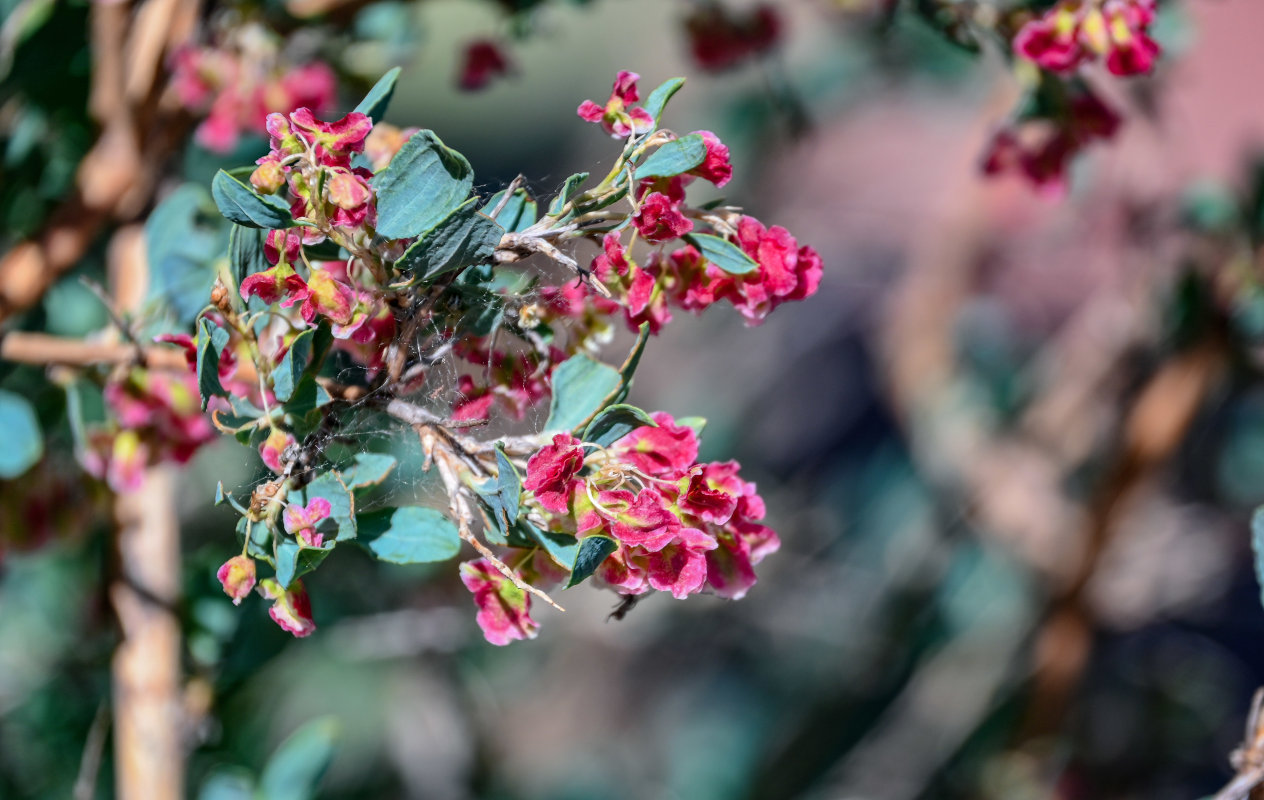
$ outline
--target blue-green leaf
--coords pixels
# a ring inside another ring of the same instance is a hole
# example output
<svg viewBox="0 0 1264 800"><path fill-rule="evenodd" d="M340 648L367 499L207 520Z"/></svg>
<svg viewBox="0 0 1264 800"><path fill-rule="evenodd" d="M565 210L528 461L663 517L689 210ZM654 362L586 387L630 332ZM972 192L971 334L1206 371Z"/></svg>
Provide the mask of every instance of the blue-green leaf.
<svg viewBox="0 0 1264 800"><path fill-rule="evenodd" d="M707 152L705 141L700 134L690 134L660 146L634 171L637 179L643 179L676 176L694 169L705 161Z"/></svg>
<svg viewBox="0 0 1264 800"><path fill-rule="evenodd" d="M228 396L219 379L219 366L222 352L229 342L229 332L203 316L199 321L198 327L196 368L201 399L201 408L205 410L211 396Z"/></svg>
<svg viewBox="0 0 1264 800"><path fill-rule="evenodd" d="M397 268L411 272L420 280L429 280L448 271L490 260L505 230L493 219L478 211L476 200L471 199L426 233L408 248L396 263Z"/></svg>
<svg viewBox="0 0 1264 800"><path fill-rule="evenodd" d="M534 224L537 218L537 204L523 188L517 188L501 210L492 217L508 232L521 232ZM501 191L492 196L483 207L482 211L490 216L500 203L505 193Z"/></svg>
<svg viewBox="0 0 1264 800"><path fill-rule="evenodd" d="M378 223L376 227L378 234L389 239L409 238L421 234L437 225L464 203L472 188L473 172L468 162L460 153L445 146L432 131L422 130L413 135L374 180L377 197Z"/></svg>
<svg viewBox="0 0 1264 800"><path fill-rule="evenodd" d="M293 395L297 384L307 367L312 355L313 344L316 328L308 328L299 333L294 339L286 353L272 374L274 394L279 402L287 403Z"/></svg>
<svg viewBox="0 0 1264 800"><path fill-rule="evenodd" d="M267 260L264 250L265 234L258 229L233 224L229 238L229 254L230 264L237 288L247 276L267 269L271 266Z"/></svg>
<svg viewBox="0 0 1264 800"><path fill-rule="evenodd" d="M352 111L365 114L375 123L381 121L392 98L396 83L401 71L401 67L395 67L384 74L370 90L361 102Z"/></svg>
<svg viewBox="0 0 1264 800"><path fill-rule="evenodd" d="M609 446L640 426L658 427L648 413L634 406L623 404L615 404L604 409L596 415L585 431L582 438L584 442L603 446Z"/></svg>
<svg viewBox="0 0 1264 800"><path fill-rule="evenodd" d="M24 473L42 457L44 448L42 432L33 408L25 398L10 391L0 390L0 429L5 439L4 447L0 447L0 478L14 478Z"/></svg>
<svg viewBox="0 0 1264 800"><path fill-rule="evenodd" d="M328 767L334 755L334 745L337 738L337 722L332 718L324 718L305 724L281 744L265 766L259 782L260 800L310 800L315 796L317 785Z"/></svg>
<svg viewBox="0 0 1264 800"><path fill-rule="evenodd" d="M149 299L171 310L180 327L191 325L206 301L216 276L215 263L224 251L228 224L219 217L209 195L203 186L187 182L173 191L151 212L144 226L149 279L147 294Z"/></svg>
<svg viewBox="0 0 1264 800"><path fill-rule="evenodd" d="M354 458L354 462L350 467L341 470L341 476L346 486L352 490L365 488L382 483L398 463L396 457L390 454L365 452L357 454Z"/></svg>
<svg viewBox="0 0 1264 800"><path fill-rule="evenodd" d="M678 77L670 79L657 87L648 97L644 105L645 110L653 117L656 128L660 122L663 111L667 103L685 83L685 78Z"/></svg>
<svg viewBox="0 0 1264 800"><path fill-rule="evenodd" d="M583 172L569 176L564 182L557 195L551 203L548 212L551 217L560 214L565 205L588 178L590 173Z"/></svg>
<svg viewBox="0 0 1264 800"><path fill-rule="evenodd" d="M253 189L221 168L212 180L212 196L222 215L234 223L248 227L268 229L282 229L291 227L295 224L288 205L282 198L272 195L259 195Z"/></svg>
<svg viewBox="0 0 1264 800"><path fill-rule="evenodd" d="M569 431L583 425L608 402L608 398L617 393L621 385L621 376L617 370L581 352L562 362L554 372L549 416L544 428L545 432Z"/></svg>
<svg viewBox="0 0 1264 800"><path fill-rule="evenodd" d="M604 560L618 548L617 542L612 538L602 535L591 535L579 540L578 550L566 588L574 587L592 575Z"/></svg>
<svg viewBox="0 0 1264 800"><path fill-rule="evenodd" d="M436 509L416 506L405 506L393 509L384 509L360 515L358 542L365 547L379 560L399 564L427 563L447 560L456 556L460 549L460 539L456 525Z"/></svg>
<svg viewBox="0 0 1264 800"><path fill-rule="evenodd" d="M703 257L719 268L730 274L738 275L748 273L758 268L758 264L739 247L726 239L708 234L691 233L684 236L685 240L699 250Z"/></svg>
<svg viewBox="0 0 1264 800"><path fill-rule="evenodd" d="M497 484L497 491L503 511L506 515L505 528L507 529L518 518L522 488L521 478L515 466L509 460L501 448L497 447L495 451L498 469Z"/></svg>
<svg viewBox="0 0 1264 800"><path fill-rule="evenodd" d="M322 547L309 547L287 536L277 544L275 558L276 581L284 588L288 588L294 580L316 569L334 548L336 542L330 541Z"/></svg>

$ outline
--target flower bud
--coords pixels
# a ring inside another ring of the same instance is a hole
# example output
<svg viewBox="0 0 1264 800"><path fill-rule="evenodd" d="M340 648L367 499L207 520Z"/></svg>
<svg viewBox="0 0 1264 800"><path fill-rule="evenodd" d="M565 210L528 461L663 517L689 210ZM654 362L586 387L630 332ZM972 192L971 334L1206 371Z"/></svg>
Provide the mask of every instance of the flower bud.
<svg viewBox="0 0 1264 800"><path fill-rule="evenodd" d="M253 560L243 555L239 555L230 559L221 566L217 572L217 578L221 583L225 592L233 601L234 605L239 605L242 599L250 593L256 582L256 567Z"/></svg>
<svg viewBox="0 0 1264 800"><path fill-rule="evenodd" d="M280 165L280 160L273 155L260 159L259 164L250 176L250 183L262 194L272 194L280 190L285 184L286 177L284 168Z"/></svg>

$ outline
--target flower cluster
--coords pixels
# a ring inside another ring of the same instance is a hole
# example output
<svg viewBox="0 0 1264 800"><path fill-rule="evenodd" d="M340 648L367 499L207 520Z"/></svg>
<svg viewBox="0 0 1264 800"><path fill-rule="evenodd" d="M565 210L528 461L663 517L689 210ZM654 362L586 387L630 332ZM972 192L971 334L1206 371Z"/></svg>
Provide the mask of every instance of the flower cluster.
<svg viewBox="0 0 1264 800"><path fill-rule="evenodd" d="M178 100L185 108L206 116L198 125L195 138L200 145L215 152L228 153L235 148L242 132L258 130L269 112L288 112L299 107L307 107L323 114L336 100L336 76L326 64L316 61L295 65L286 64L279 56L275 42L260 29L248 25L231 45L220 47L188 47L177 52L172 62L172 88Z"/></svg>
<svg viewBox="0 0 1264 800"><path fill-rule="evenodd" d="M772 49L781 40L783 24L778 12L770 4L760 4L742 13L734 12L714 3L703 3L686 18L685 27L693 60L704 70L721 71L733 68Z"/></svg>
<svg viewBox="0 0 1264 800"><path fill-rule="evenodd" d="M612 540L614 548L596 569L595 578L621 595L636 596L652 590L667 592L679 600L704 590L731 599L741 598L756 582L754 566L780 546L776 532L760 523L766 510L754 484L741 479L737 462L697 463L698 438L694 428L677 422L671 415L661 412L652 415L654 424L639 427L606 448L589 446L569 434L558 434L528 460L523 486L537 519L553 532L574 534L580 542L594 535ZM530 617L530 597L484 563L474 562L462 566L462 578L475 595L479 623L489 641L496 644L534 636L538 626ZM532 561L532 570L538 574L548 570Z"/></svg>
<svg viewBox="0 0 1264 800"><path fill-rule="evenodd" d="M1041 16L1026 23L1014 39L1014 52L1054 73L1070 73L1087 61L1103 58L1109 71L1116 75L1125 76L1149 73L1160 53L1160 47L1147 32L1155 17L1155 0L1062 0Z"/></svg>
<svg viewBox="0 0 1264 800"><path fill-rule="evenodd" d="M458 78L458 87L464 91L476 91L484 89L495 80L508 74L511 68L510 62L498 41L491 39L478 39L467 44L464 50Z"/></svg>
<svg viewBox="0 0 1264 800"><path fill-rule="evenodd" d="M1086 146L1096 140L1108 140L1114 137L1121 123L1120 117L1096 95L1082 87L1069 92L1063 112L1046 117L1022 121L995 133L984 158L982 171L989 176L1019 174L1040 191L1051 196L1059 196L1066 191L1068 168L1073 157Z"/></svg>
<svg viewBox="0 0 1264 800"><path fill-rule="evenodd" d="M141 484L145 468L161 462L187 463L201 446L214 439L216 434L208 420L201 412L197 385L192 375L136 368L109 379L104 389L104 398L111 415L111 424L88 430L85 450L81 454L82 465L93 476L104 479L112 490L119 492L135 490Z"/></svg>
<svg viewBox="0 0 1264 800"><path fill-rule="evenodd" d="M604 130L614 138L625 138L629 136L643 134L651 130L654 124L653 118L645 108L631 106L639 100L639 94L637 86L639 75L628 71L619 71L612 88L611 94L604 107L591 100L585 100L577 109L578 116L586 121L601 124Z"/></svg>
<svg viewBox="0 0 1264 800"><path fill-rule="evenodd" d="M300 108L288 115L269 114L266 124L271 137L271 151L259 159L250 181L262 194L285 191L294 218L312 225L268 232L264 251L271 268L248 276L239 286L242 299L254 297L283 309L296 306L303 325L310 326L322 318L329 320L338 345L371 369L380 368L383 351L395 334L395 318L378 289L384 275L382 254L392 247L372 248L376 215L370 170L350 164L353 156L364 151L373 125L366 115L354 112L333 123L316 119L309 108ZM320 244L328 238L353 254L347 261L309 261L301 255L302 247ZM406 139L398 135L390 141L375 143L376 157L385 164ZM299 268L306 268L306 279L299 274Z"/></svg>

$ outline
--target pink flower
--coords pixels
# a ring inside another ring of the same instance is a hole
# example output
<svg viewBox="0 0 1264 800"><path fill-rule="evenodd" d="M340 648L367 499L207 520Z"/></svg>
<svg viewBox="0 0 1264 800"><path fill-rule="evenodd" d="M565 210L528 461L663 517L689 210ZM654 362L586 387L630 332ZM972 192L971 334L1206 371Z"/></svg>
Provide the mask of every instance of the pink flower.
<svg viewBox="0 0 1264 800"><path fill-rule="evenodd" d="M493 79L507 74L511 65L497 41L489 39L480 39L468 43L464 51L462 65L458 81L459 88L465 91L476 91L485 88Z"/></svg>
<svg viewBox="0 0 1264 800"><path fill-rule="evenodd" d="M635 227L648 242L657 243L680 237L694 229L693 222L683 215L676 204L664 194L653 192L646 197L632 220Z"/></svg>
<svg viewBox="0 0 1264 800"><path fill-rule="evenodd" d="M295 504L288 504L283 514L283 523L285 530L307 546L314 547L322 547L324 538L322 534L317 532L316 528L321 522L330 517L331 507L329 500L321 497L313 497L305 508Z"/></svg>
<svg viewBox="0 0 1264 800"><path fill-rule="evenodd" d="M251 296L258 296L265 304L272 305L285 298L287 302L282 303L283 307L287 307L300 300L306 299L308 288L306 283L298 276L288 262L248 276L241 283L239 291L243 300L248 301Z"/></svg>
<svg viewBox="0 0 1264 800"><path fill-rule="evenodd" d="M654 118L642 107L629 108L630 104L637 102L639 98L637 88L638 74L627 71L620 71L617 76L609 99L604 107L590 100L583 101L576 113L585 121L600 123L605 131L616 138L625 138L633 134L641 135L653 129Z"/></svg>
<svg viewBox="0 0 1264 800"><path fill-rule="evenodd" d="M281 459L286 450L297 442L293 436L280 428L274 428L259 448L260 455L266 466L275 473L280 474L285 470Z"/></svg>
<svg viewBox="0 0 1264 800"><path fill-rule="evenodd" d="M348 324L352 318L352 308L356 298L351 288L333 278L326 269L312 268L307 283L307 294L300 309L300 316L311 325L318 313L338 324Z"/></svg>
<svg viewBox="0 0 1264 800"><path fill-rule="evenodd" d="M569 509L569 500L580 482L574 479L584 465L584 452L578 440L568 434L563 433L553 436L553 444L544 446L528 459L526 476L522 488L533 493L543 508L558 514L566 514Z"/></svg>
<svg viewBox="0 0 1264 800"><path fill-rule="evenodd" d="M1155 0L1107 0L1103 3L1092 3L1081 0L1063 0L1042 15L1026 23L1015 37L1013 45L1017 54L1052 72L1064 74L1072 71L1085 61L1104 56L1107 67L1114 75L1127 76L1150 72L1161 48L1149 35L1148 28L1155 18Z"/></svg>
<svg viewBox="0 0 1264 800"><path fill-rule="evenodd" d="M495 645L502 646L516 640L536 638L539 626L530 616L530 597L483 558L460 564L461 581L474 595L475 604L478 609L476 619L487 641Z"/></svg>
<svg viewBox="0 0 1264 800"><path fill-rule="evenodd" d="M711 131L702 130L693 132L702 136L706 147L706 156L703 163L689 172L689 175L695 176L711 182L718 187L722 187L729 182L732 176L732 167L729 148Z"/></svg>
<svg viewBox="0 0 1264 800"><path fill-rule="evenodd" d="M689 475L679 480L680 494L678 504L682 511L707 522L722 525L728 521L736 509L745 485L738 476L739 465L733 461L721 463L717 462L694 468Z"/></svg>
<svg viewBox="0 0 1264 800"><path fill-rule="evenodd" d="M1021 28L1015 38L1013 44L1015 52L1021 56L1052 72L1065 73L1075 69L1087 55L1079 40L1080 17L1077 8L1064 3L1054 7L1043 16L1030 21Z"/></svg>
<svg viewBox="0 0 1264 800"><path fill-rule="evenodd" d="M759 266L758 270L742 275L732 276L732 283L725 293L750 324L757 324L781 302L804 299L816 292L823 274L823 264L815 250L806 246L800 248L795 239L787 230L779 226L765 227L753 217L745 216L738 222L737 243Z"/></svg>
<svg viewBox="0 0 1264 800"><path fill-rule="evenodd" d="M707 579L707 552L716 549L718 545L715 538L701 530L692 528L680 528L678 539L668 546L646 555L646 571L649 584L656 590L670 592L675 599L682 599L702 589Z"/></svg>
<svg viewBox="0 0 1264 800"><path fill-rule="evenodd" d="M250 181L254 188L264 194L273 194L286 185L287 168L281 165L282 158L274 153L270 153L256 160L257 167L250 176Z"/></svg>
<svg viewBox="0 0 1264 800"><path fill-rule="evenodd" d="M235 605L239 605L242 599L248 595L256 583L256 566L253 560L244 555L239 555L230 559L221 566L216 574L226 595L230 597Z"/></svg>
<svg viewBox="0 0 1264 800"><path fill-rule="evenodd" d="M698 441L695 431L690 427L676 424L674 418L665 412L656 412L650 416L659 427L644 426L637 428L613 444L610 451L650 476L676 480L684 476L695 462L698 454Z"/></svg>
<svg viewBox="0 0 1264 800"><path fill-rule="evenodd" d="M350 155L363 151L365 139L373 126L372 120L363 113L353 112L334 122L327 122L316 119L311 110L305 107L297 109L288 115L288 131L276 122L278 132L289 132L316 146L317 161L323 166L350 168ZM277 115L269 115L269 131L273 133L274 142L273 149L277 150L277 133L273 132L273 120ZM283 134L280 138L281 145L287 142Z"/></svg>
<svg viewBox="0 0 1264 800"><path fill-rule="evenodd" d="M288 264L292 264L298 261L300 256L300 249L303 239L302 233L296 228L280 230L269 230L265 237L264 248L265 257L271 264L275 265L283 261Z"/></svg>
<svg viewBox="0 0 1264 800"><path fill-rule="evenodd" d="M291 583L288 589L283 589L277 581L269 578L259 582L258 589L264 597L274 601L269 611L269 615L280 627L298 638L309 636L317 629L312 617L310 600L301 581L296 580Z"/></svg>
<svg viewBox="0 0 1264 800"><path fill-rule="evenodd" d="M760 5L741 15L717 5L706 4L700 7L686 19L686 31L689 38L691 54L698 65L705 70L720 71L732 68L771 49L780 38L782 25L780 17L771 5Z"/></svg>
<svg viewBox="0 0 1264 800"><path fill-rule="evenodd" d="M731 599L740 599L756 582L754 566L780 547L780 541L774 530L756 522L764 516L764 506L753 484L745 484L743 495L731 520L718 537L719 547L707 553L707 584L718 595Z"/></svg>

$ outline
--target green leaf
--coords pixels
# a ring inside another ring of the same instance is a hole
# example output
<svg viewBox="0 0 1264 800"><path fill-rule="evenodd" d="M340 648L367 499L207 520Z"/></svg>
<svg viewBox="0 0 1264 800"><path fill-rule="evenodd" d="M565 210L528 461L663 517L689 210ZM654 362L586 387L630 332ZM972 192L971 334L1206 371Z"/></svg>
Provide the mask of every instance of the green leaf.
<svg viewBox="0 0 1264 800"><path fill-rule="evenodd" d="M554 372L549 416L544 428L545 432L569 431L583 425L606 404L608 398L619 390L622 378L617 370L581 352L562 362Z"/></svg>
<svg viewBox="0 0 1264 800"><path fill-rule="evenodd" d="M416 236L434 227L464 203L472 188L473 172L468 162L460 153L445 146L432 131L422 130L413 135L374 180L377 197L378 223L376 229L381 236L394 239Z"/></svg>
<svg viewBox="0 0 1264 800"><path fill-rule="evenodd" d="M622 383L621 391L619 397L610 402L622 402L623 397L627 395L628 391L650 335L648 323L642 323L638 331L638 337L627 358L620 368Z"/></svg>
<svg viewBox="0 0 1264 800"><path fill-rule="evenodd" d="M335 542L331 541L321 548L309 547L287 536L277 544L275 558L276 581L284 588L288 588L293 581L317 568L334 548Z"/></svg>
<svg viewBox="0 0 1264 800"><path fill-rule="evenodd" d="M584 442L607 447L637 428L646 426L658 427L648 413L634 406L623 404L615 404L604 409L596 415L585 431L582 438Z"/></svg>
<svg viewBox="0 0 1264 800"><path fill-rule="evenodd" d="M504 527L507 529L517 519L520 509L520 501L522 490L521 478L516 468L504 453L502 448L498 446L495 450L498 470L497 483L497 493L506 518Z"/></svg>
<svg viewBox="0 0 1264 800"><path fill-rule="evenodd" d="M239 288L242 282L247 276L267 269L271 266L267 260L264 251L265 234L258 229L233 224L229 235L229 259L236 285L234 289Z"/></svg>
<svg viewBox="0 0 1264 800"><path fill-rule="evenodd" d="M352 111L366 114L375 123L381 121L392 98L396 83L401 71L401 67L395 67L384 74L370 90L364 98Z"/></svg>
<svg viewBox="0 0 1264 800"><path fill-rule="evenodd" d="M436 509L416 506L407 506L393 509L385 509L359 515L359 543L364 546L379 560L399 564L427 563L447 560L456 556L460 549L460 539L456 525Z"/></svg>
<svg viewBox="0 0 1264 800"><path fill-rule="evenodd" d="M701 435L707 423L705 418L698 416L688 417L676 419L676 425L692 428L697 436Z"/></svg>
<svg viewBox="0 0 1264 800"><path fill-rule="evenodd" d="M43 437L34 409L24 397L9 391L0 390L0 427L5 439L5 444L0 450L0 478L14 478L24 473L41 459L44 450Z"/></svg>
<svg viewBox="0 0 1264 800"><path fill-rule="evenodd" d="M619 371L582 353L563 361L556 369L553 376L553 391L550 407L550 414L544 428L544 432L571 431L581 432L598 412L610 405L621 402L628 394L633 376L649 337L649 324L642 324L634 347Z"/></svg>
<svg viewBox="0 0 1264 800"><path fill-rule="evenodd" d="M635 171L637 179L644 179L662 177L672 177L689 171L703 163L707 153L705 141L700 134L691 134L662 145L645 160Z"/></svg>
<svg viewBox="0 0 1264 800"><path fill-rule="evenodd" d="M197 796L197 800L255 800L254 793L254 780L248 772L240 768L224 767L216 767L214 772L204 780Z"/></svg>
<svg viewBox="0 0 1264 800"><path fill-rule="evenodd" d="M617 543L613 538L602 535L591 535L580 540L570 576L565 588L571 588L591 576L604 560L619 547Z"/></svg>
<svg viewBox="0 0 1264 800"><path fill-rule="evenodd" d="M357 524L354 497L337 472L329 471L318 476L296 493L297 497L294 501L305 508L313 497L322 497L330 501L331 511L330 516L337 528L336 540L341 541L357 538Z"/></svg>
<svg viewBox="0 0 1264 800"><path fill-rule="evenodd" d="M228 331L211 322L208 318L204 317L199 320L198 327L196 368L201 399L201 409L205 410L211 396L228 396L219 379L219 367L221 355L229 340Z"/></svg>
<svg viewBox="0 0 1264 800"><path fill-rule="evenodd" d="M323 718L304 725L282 743L266 764L259 781L259 793L262 800L310 800L315 794L317 785L331 762L338 733L336 721L332 718Z"/></svg>
<svg viewBox="0 0 1264 800"><path fill-rule="evenodd" d="M346 486L352 490L366 488L382 483L398 463L396 457L390 454L365 452L357 454L354 458L354 462L349 468L341 470L341 476Z"/></svg>
<svg viewBox="0 0 1264 800"><path fill-rule="evenodd" d="M548 212L550 216L556 216L561 213L562 209L575 193L579 187L588 179L589 173L583 172L569 176L564 182L559 192L550 205Z"/></svg>
<svg viewBox="0 0 1264 800"><path fill-rule="evenodd" d="M729 274L739 275L748 273L758 268L758 264L736 245L726 239L708 234L690 233L683 237L687 242L697 248L708 261Z"/></svg>
<svg viewBox="0 0 1264 800"><path fill-rule="evenodd" d="M418 280L428 280L452 270L490 260L505 231L495 220L478 211L472 198L411 245L396 263L396 268L412 272Z"/></svg>
<svg viewBox="0 0 1264 800"><path fill-rule="evenodd" d="M666 81L655 89L647 98L644 107L654 119L655 127L659 125L664 108L668 102L685 84L685 78L677 77Z"/></svg>
<svg viewBox="0 0 1264 800"><path fill-rule="evenodd" d="M308 328L299 333L295 338L272 374L274 395L282 403L286 403L293 397L295 388L307 367L312 355L312 346L316 329Z"/></svg>
<svg viewBox="0 0 1264 800"><path fill-rule="evenodd" d="M500 211L492 217L508 232L521 232L534 224L537 218L537 204L524 189L518 187ZM482 212L491 216L492 211L498 206L505 193L501 191L492 196L483 207Z"/></svg>
<svg viewBox="0 0 1264 800"><path fill-rule="evenodd" d="M144 226L149 280L146 298L174 311L175 321L182 327L191 326L208 297L216 276L216 262L224 251L228 225L219 215L206 189L196 183L186 183L175 189L151 212Z"/></svg>
<svg viewBox="0 0 1264 800"><path fill-rule="evenodd" d="M289 228L295 224L288 205L282 198L272 195L263 196L221 168L212 180L212 196L222 215L234 223L252 228L279 229Z"/></svg>

